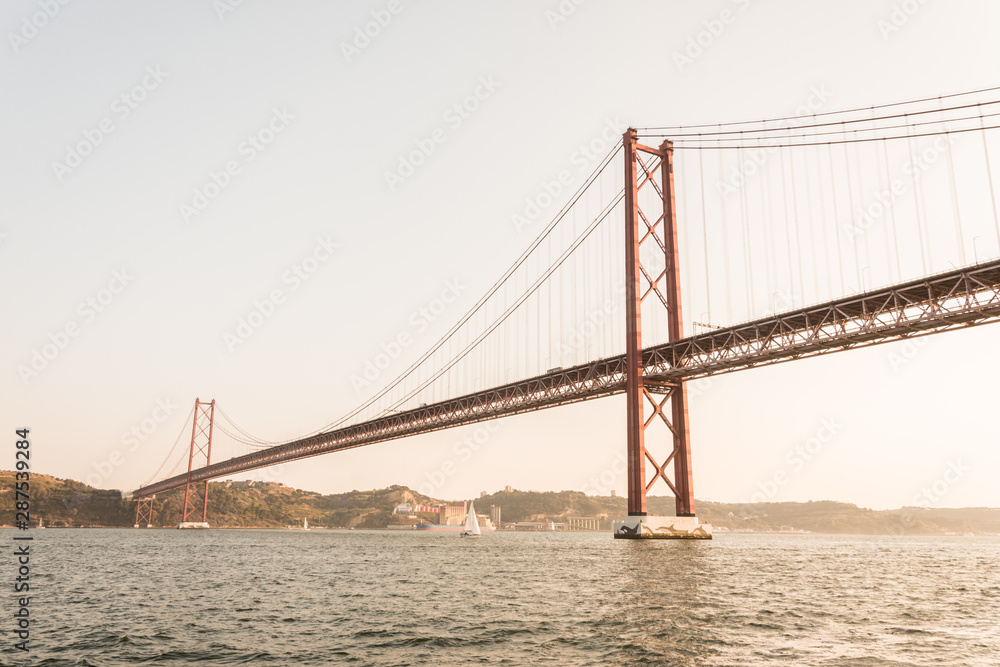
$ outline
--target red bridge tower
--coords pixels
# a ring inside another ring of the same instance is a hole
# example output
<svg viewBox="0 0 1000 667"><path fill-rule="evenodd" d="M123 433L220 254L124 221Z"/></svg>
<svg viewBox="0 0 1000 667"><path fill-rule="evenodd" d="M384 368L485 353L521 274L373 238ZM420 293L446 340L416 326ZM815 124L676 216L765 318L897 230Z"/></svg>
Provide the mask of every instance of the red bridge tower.
<svg viewBox="0 0 1000 667"><path fill-rule="evenodd" d="M626 375L628 483L628 518L614 525L615 538L683 538L706 539L711 537L710 526L699 524L695 515L687 400L685 381L663 382L644 377L642 334L642 308L648 297L647 311L665 309L670 342L683 338L678 239L673 168L673 145L669 140L654 148L640 144L635 130L630 128L623 136L625 161ZM660 478L664 481L676 498L676 517L651 516L647 514L647 493ZM647 433L671 444L661 452L647 440ZM652 473L647 481L647 462L651 465ZM647 401L651 409L649 416L644 417ZM673 462L672 480L667 471Z"/></svg>

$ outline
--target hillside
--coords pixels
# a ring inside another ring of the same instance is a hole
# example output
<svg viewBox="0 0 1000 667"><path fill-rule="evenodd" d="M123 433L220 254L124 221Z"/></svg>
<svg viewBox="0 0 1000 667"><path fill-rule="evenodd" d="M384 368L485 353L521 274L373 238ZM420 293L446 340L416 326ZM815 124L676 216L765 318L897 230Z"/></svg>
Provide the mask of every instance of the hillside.
<svg viewBox="0 0 1000 667"><path fill-rule="evenodd" d="M936 509L913 508L879 511L862 508L852 504L831 501L762 503L754 505L696 501L699 520L714 526L732 530L761 532L802 531L830 534L906 535L965 534L1000 535L1000 509L990 508ZM475 500L480 512L486 511L492 504L502 508L504 522L536 521L562 521L571 516L607 517L613 519L627 514L626 499L621 497L592 497L576 491L548 492L527 492L515 490L487 495ZM675 502L672 497L653 496L648 499L649 514L673 515Z"/></svg>
<svg viewBox="0 0 1000 667"><path fill-rule="evenodd" d="M749 531L803 531L832 534L905 535L959 534L1000 535L1000 509L986 508L939 509L905 508L880 512L834 501L765 503L756 505L732 504L697 501L699 519L722 529ZM214 527L244 527L277 528L301 525L304 517L312 527L341 528L384 528L391 520L393 507L401 503L433 504L440 501L417 493L404 486L328 495L296 489L275 483L211 482L209 488L209 522ZM50 527L133 526L136 502L123 500L119 491L95 489L76 481L32 473L31 482L32 524L40 517ZM475 498L478 512L487 513L492 504L501 507L503 524L525 521L564 521L569 517L600 517L608 524L626 513L626 500L620 497L592 497L576 491L542 492L512 490ZM155 506L154 525L172 527L180 521L183 489L158 495ZM14 472L0 470L0 506L13 507ZM672 514L674 500L666 496L649 498L650 514ZM12 526L13 512L3 512L2 525Z"/></svg>
<svg viewBox="0 0 1000 667"><path fill-rule="evenodd" d="M358 491L329 495L296 489L275 483L242 483L210 482L209 487L209 517L211 526L278 528L300 524L307 518L311 526L324 527L382 528L387 524L393 508L401 502L430 502L429 498L401 486L371 491ZM119 491L95 489L79 482L33 473L31 479L32 524L40 518L50 527L130 526L134 524L136 502L123 500ZM175 526L181 519L184 490L179 489L156 495L154 526ZM13 507L14 472L0 470L0 507ZM5 511L1 525L12 526L13 514Z"/></svg>

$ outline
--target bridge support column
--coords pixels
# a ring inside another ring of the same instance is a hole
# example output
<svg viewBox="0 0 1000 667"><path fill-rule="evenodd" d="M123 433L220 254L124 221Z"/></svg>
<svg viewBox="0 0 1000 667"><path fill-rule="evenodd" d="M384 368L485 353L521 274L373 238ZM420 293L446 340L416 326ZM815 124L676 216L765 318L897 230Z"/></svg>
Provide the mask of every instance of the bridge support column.
<svg viewBox="0 0 1000 667"><path fill-rule="evenodd" d="M215 400L206 403L196 399L194 412L189 460L188 479L186 484L182 520L177 528L208 528L207 518L208 480L201 483L191 481L192 470L203 466L195 464L204 458L204 467L210 465L212 436L213 432ZM200 510L201 521L196 520Z"/></svg>
<svg viewBox="0 0 1000 667"><path fill-rule="evenodd" d="M146 528L151 528L152 526L154 495L146 498L138 498L135 523L134 527L139 529L144 523Z"/></svg>
<svg viewBox="0 0 1000 667"><path fill-rule="evenodd" d="M665 140L658 149L639 144L636 131L630 128L623 136L625 154L626 385L628 480L628 519L614 525L614 538L711 538L711 527L698 523L695 513L686 391L685 382L667 383L644 379L642 312L644 304L653 315L665 310L669 341L683 339L678 240L673 173L673 143ZM647 493L660 478L664 481L676 497L676 517L647 515ZM646 447L646 433L653 430L671 444L657 456ZM653 410L647 419L644 414L647 401ZM653 471L647 483L646 468L647 461ZM673 463L673 480L668 474L668 466Z"/></svg>

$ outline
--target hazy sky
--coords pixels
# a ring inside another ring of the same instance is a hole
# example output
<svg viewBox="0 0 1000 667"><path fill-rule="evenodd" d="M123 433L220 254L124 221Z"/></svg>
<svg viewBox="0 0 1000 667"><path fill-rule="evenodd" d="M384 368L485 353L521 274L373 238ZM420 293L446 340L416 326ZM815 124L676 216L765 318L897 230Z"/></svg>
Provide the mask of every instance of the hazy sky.
<svg viewBox="0 0 1000 667"><path fill-rule="evenodd" d="M547 179L574 166L575 152L610 125L673 125L789 116L817 90L827 91L830 111L990 87L1000 81L1000 6L987 1L915 2L856 0L834 3L771 1L534 3L253 1L75 2L8 0L0 10L5 43L0 60L3 195L0 202L0 282L7 325L0 353L2 422L11 441L4 469L13 467L13 430L32 428L34 471L131 490L145 480L169 450L195 398L215 398L230 416L255 434L275 440L293 437L334 420L362 400L348 380L452 281L464 285L457 298L386 373L399 372L469 307L531 241L510 222ZM971 330L713 378L695 386L691 402L696 497L724 501L836 499L874 507L1000 505L996 375L1000 370L997 325ZM364 448L255 472L296 487L331 492L405 484L444 497L469 497L504 487L624 492L624 400L613 398ZM241 318L275 288L286 298L244 344L226 345ZM434 152L410 176L385 178L439 127ZM20 372L47 343L61 348L36 375ZM479 95L479 108L462 116L450 110L469 95ZM469 457L457 444L466 437L485 443ZM796 452L821 435L825 442L806 457ZM131 441L122 435L145 424L151 432Z"/></svg>

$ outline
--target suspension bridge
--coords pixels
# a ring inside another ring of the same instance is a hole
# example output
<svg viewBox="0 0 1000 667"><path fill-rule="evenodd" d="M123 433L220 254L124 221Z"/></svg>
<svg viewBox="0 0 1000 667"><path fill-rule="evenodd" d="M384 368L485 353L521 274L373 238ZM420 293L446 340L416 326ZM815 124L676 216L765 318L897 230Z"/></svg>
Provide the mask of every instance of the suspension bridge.
<svg viewBox="0 0 1000 667"><path fill-rule="evenodd" d="M996 159L1000 87L898 103L786 118L696 126L630 128L510 268L432 347L367 401L334 422L287 442L268 442L240 427L213 401L198 400L162 466L131 496L138 501L136 525L152 525L154 495L184 487L183 525L207 526L209 479L400 438L622 393L627 399L628 517L615 525L615 538L709 538L712 531L696 518L686 384L692 379L990 323L1000 318L1000 224L991 159ZM676 517L647 516L646 495L661 481L676 498Z"/></svg>

